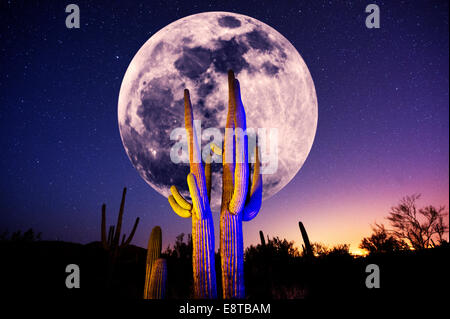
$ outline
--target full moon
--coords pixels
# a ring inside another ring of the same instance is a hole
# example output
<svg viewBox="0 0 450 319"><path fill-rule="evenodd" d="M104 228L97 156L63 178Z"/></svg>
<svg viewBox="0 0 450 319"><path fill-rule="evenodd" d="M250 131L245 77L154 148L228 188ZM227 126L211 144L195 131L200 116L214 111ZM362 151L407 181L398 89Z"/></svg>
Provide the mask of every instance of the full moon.
<svg viewBox="0 0 450 319"><path fill-rule="evenodd" d="M225 128L228 99L227 71L232 68L240 83L242 100L245 108L248 128L277 129L277 169L271 173L263 174L263 201L282 190L301 168L308 155L313 143L317 125L318 112L316 92L309 70L297 50L284 36L263 22L244 15L226 12L205 12L180 19L168 25L156 33L141 47L132 60L124 76L120 89L118 105L118 122L123 145L132 163L143 179L154 189L165 197L170 195L170 186L175 185L185 196L189 197L186 179L189 169L188 164L177 164L171 161L170 151L176 141L169 139L174 128L184 127L183 90L189 88L195 119L200 120L202 128ZM220 207L222 182L221 176L222 164L213 164L211 206L214 211Z"/></svg>

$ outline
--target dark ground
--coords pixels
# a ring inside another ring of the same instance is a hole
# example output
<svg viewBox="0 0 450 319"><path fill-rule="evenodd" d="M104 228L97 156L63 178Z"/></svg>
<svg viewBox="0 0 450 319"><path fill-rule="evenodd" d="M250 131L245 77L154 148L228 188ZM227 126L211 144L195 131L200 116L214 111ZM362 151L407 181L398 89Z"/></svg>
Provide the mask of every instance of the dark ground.
<svg viewBox="0 0 450 319"><path fill-rule="evenodd" d="M275 256L266 252L258 245L260 250L247 258L245 265L246 291L248 299L316 299L320 300L338 298L350 301L356 299L385 298L420 299L437 297L449 288L449 246L417 251L404 251L395 253L355 258L349 255L326 256L310 260L300 257ZM44 297L68 298L72 297L93 298L114 298L141 299L144 285L146 250L132 245L128 246L122 254L114 268L114 274L111 282L107 281L108 255L97 242L84 245L66 242L46 241L23 242L3 241L0 245L1 267L1 294L13 298ZM189 258L178 258L166 255L168 262L168 283L167 297L185 299L191 297L192 269ZM380 268L381 289L368 289L365 285L366 274L365 269L368 264L377 264ZM66 276L65 269L68 264L77 264L80 268L80 289L67 289L65 285ZM220 263L217 259L217 270L220 271Z"/></svg>

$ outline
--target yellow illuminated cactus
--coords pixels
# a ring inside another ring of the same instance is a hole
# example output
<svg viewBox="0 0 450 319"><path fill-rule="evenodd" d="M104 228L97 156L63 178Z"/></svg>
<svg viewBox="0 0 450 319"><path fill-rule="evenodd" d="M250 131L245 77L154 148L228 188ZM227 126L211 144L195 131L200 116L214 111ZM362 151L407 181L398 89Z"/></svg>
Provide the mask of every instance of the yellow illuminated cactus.
<svg viewBox="0 0 450 319"><path fill-rule="evenodd" d="M193 124L193 113L188 90L184 90L185 117L185 127L187 132L190 169L187 180L189 190L192 200L192 204L186 201L174 185L170 189L172 194L168 199L171 206L175 213L184 218L192 217L193 264L194 294L196 298L217 298L214 250L214 229L212 215L209 201L210 195L211 179L210 164L206 165L204 171L201 159L201 154Z"/></svg>
<svg viewBox="0 0 450 319"><path fill-rule="evenodd" d="M154 263L151 271L150 282L150 287L148 293L148 299L164 299L165 297L166 288L167 270L166 260L159 257Z"/></svg>
<svg viewBox="0 0 450 319"><path fill-rule="evenodd" d="M151 299L151 280L152 268L154 267L155 261L159 259L161 254L162 244L162 234L160 226L155 226L152 230L148 243L147 255L146 266L146 274L144 290L144 294L143 299Z"/></svg>

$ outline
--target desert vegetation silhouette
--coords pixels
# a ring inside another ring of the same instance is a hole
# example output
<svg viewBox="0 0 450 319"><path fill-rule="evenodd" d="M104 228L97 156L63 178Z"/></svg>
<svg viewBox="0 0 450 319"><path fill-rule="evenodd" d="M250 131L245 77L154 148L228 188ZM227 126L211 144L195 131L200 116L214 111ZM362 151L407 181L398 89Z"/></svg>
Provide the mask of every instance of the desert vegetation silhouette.
<svg viewBox="0 0 450 319"><path fill-rule="evenodd" d="M349 297L373 296L380 293L393 297L400 292L406 296L413 296L422 291L439 286L447 276L449 245L446 238L448 234L447 211L441 207L437 208L429 205L421 208L417 207L418 194L404 198L387 213L386 224L374 224L372 233L361 240L360 248L367 251L367 256L355 256L350 253L348 243L330 247L309 236L306 226L299 220L298 242L286 240L277 236L271 237L260 231L260 243L246 248L243 254L246 293L245 297L251 299L295 299L332 297L337 295ZM194 253L192 236L183 234L178 235L174 244L161 251L163 229L156 225L150 233L147 250L130 244L121 247L116 259L111 259L111 249L103 243L103 230L98 241L84 245L73 243L43 240L34 230L0 233L0 243L8 276L4 277L4 288L12 295L22 295L22 287L32 284L59 296L109 297L118 298L150 299L197 298L194 273ZM82 289L68 290L62 285L65 274L60 270L70 263L77 263L82 270ZM382 289L368 290L364 285L366 265L376 263L382 270ZM217 277L221 278L220 249L214 253ZM21 276L31 269L40 276ZM109 265L114 261L114 273L109 273ZM221 291L221 280L217 281L217 289ZM399 224L399 219L408 223ZM219 293L217 298L224 298ZM397 216L402 213L405 217Z"/></svg>

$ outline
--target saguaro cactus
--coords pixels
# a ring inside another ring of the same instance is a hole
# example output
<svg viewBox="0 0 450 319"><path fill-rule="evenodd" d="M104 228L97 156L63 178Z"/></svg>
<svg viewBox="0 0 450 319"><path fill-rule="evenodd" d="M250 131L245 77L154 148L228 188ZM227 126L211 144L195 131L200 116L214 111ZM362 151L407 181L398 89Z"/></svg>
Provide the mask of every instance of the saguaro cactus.
<svg viewBox="0 0 450 319"><path fill-rule="evenodd" d="M259 231L259 233L262 247L263 246L265 246L266 242L265 244L265 240L264 235L262 231Z"/></svg>
<svg viewBox="0 0 450 319"><path fill-rule="evenodd" d="M144 299L152 299L151 289L151 280L152 270L155 264L155 261L159 259L161 254L162 244L162 234L160 226L155 226L152 230L148 243L147 255L146 266L146 274L144 290Z"/></svg>
<svg viewBox="0 0 450 319"><path fill-rule="evenodd" d="M220 240L223 298L227 299L234 298L245 298L243 263L243 244L242 221L249 221L256 217L260 209L262 200L262 177L260 173L259 150L255 149L255 162L251 186L249 190L250 183L248 153L248 140L246 132L246 119L245 112L241 98L239 82L235 79L233 71L229 70L228 75L229 99L228 112L225 131L224 145L222 155L223 161L223 175L222 179L223 185L220 224L221 229Z"/></svg>
<svg viewBox="0 0 450 319"><path fill-rule="evenodd" d="M150 287L148 293L148 299L163 299L165 296L166 288L167 268L165 259L159 258L154 263L151 271L150 282Z"/></svg>
<svg viewBox="0 0 450 319"><path fill-rule="evenodd" d="M235 79L233 71L229 70L228 74L229 94L229 103L225 134L224 146L222 150L217 146L213 146L213 151L222 156L223 168L223 186L220 225L220 245L223 293L223 298L245 298L243 271L243 248L242 221L250 221L257 215L260 209L262 200L262 177L260 173L259 151L256 147L252 183L250 183L248 153L248 138L246 132L246 122L245 111L241 100L239 82ZM186 201L179 193L175 186L170 187L172 194L169 198L169 202L175 212L182 217L192 217L193 223L193 240L194 250L193 254L194 282L197 297L216 297L215 291L214 254L214 234L211 213L209 203L210 197L211 179L210 164L206 164L203 170L199 148L193 127L192 109L189 98L189 92L185 89L185 123L189 142L190 168L191 172L188 176L188 184L193 204ZM204 271L209 268L209 272Z"/></svg>
<svg viewBox="0 0 450 319"><path fill-rule="evenodd" d="M184 218L192 217L193 264L194 294L196 298L217 298L214 250L214 228L211 210L209 201L210 187L211 187L210 180L211 173L209 164L205 166L205 171L203 168L200 149L198 144L195 130L193 127L193 113L188 89L184 90L185 118L185 127L187 132L190 167L190 172L187 179L190 195L192 199L192 204L187 201L179 192L175 186L170 187L172 195L168 198L170 204L175 213Z"/></svg>
<svg viewBox="0 0 450 319"><path fill-rule="evenodd" d="M310 257L314 257L314 254L305 228L302 222L300 220L299 222L299 227L303 238L304 244L304 246L303 247L306 252L306 256Z"/></svg>
<svg viewBox="0 0 450 319"><path fill-rule="evenodd" d="M101 238L102 244L105 249L109 251L112 257L113 263L118 256L121 249L129 245L129 244L133 238L139 222L139 217L137 217L129 237L125 240L126 237L124 233L122 240L123 241L119 244L124 209L126 193L126 186L123 190L122 198L120 206L118 219L116 227L112 226L109 228L109 232L108 239L106 237L106 204L102 204L102 210L101 233Z"/></svg>

